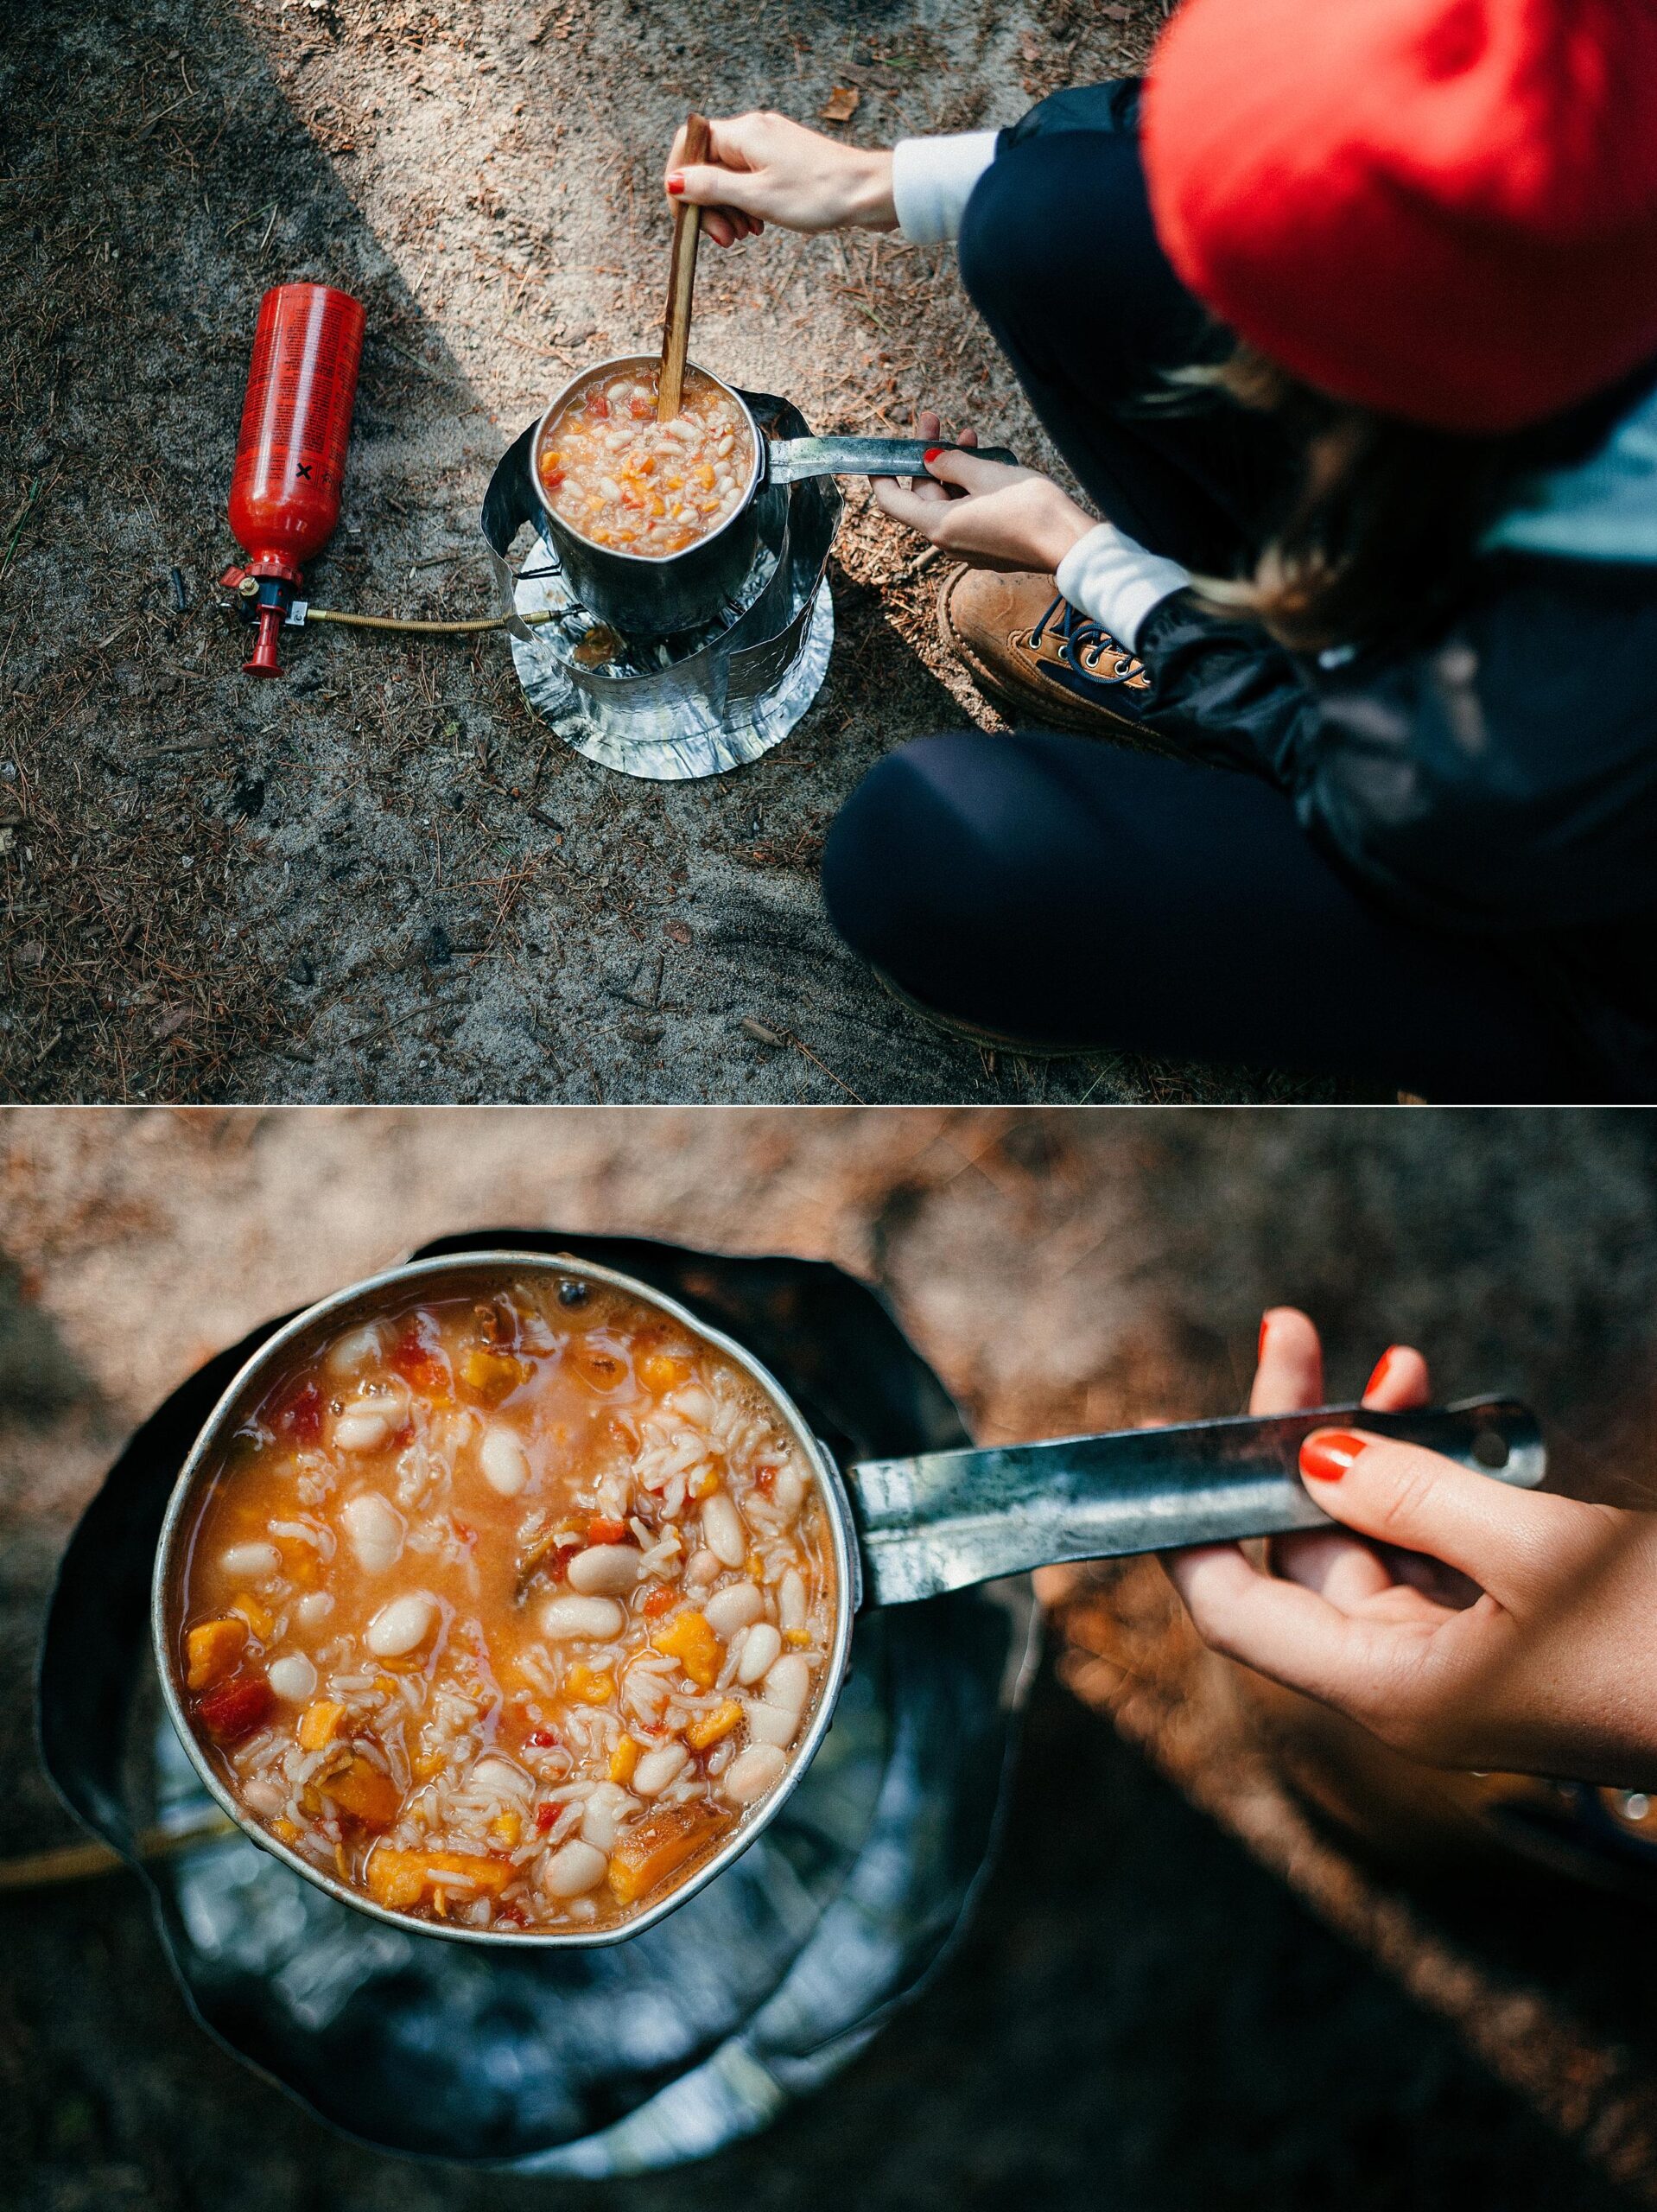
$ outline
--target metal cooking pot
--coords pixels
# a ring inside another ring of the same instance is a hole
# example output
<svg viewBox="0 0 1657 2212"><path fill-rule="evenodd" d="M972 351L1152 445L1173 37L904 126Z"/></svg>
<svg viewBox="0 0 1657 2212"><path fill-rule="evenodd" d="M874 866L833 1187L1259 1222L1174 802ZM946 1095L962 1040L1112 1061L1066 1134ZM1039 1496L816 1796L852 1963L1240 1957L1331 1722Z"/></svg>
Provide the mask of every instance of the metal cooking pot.
<svg viewBox="0 0 1657 2212"><path fill-rule="evenodd" d="M613 1285L723 1354L766 1395L815 1478L825 1511L837 1587L834 1631L815 1709L772 1795L700 1867L621 1927L589 1931L498 1931L418 1923L421 1932L471 1944L573 1948L609 1945L643 1932L717 1877L776 1816L827 1733L848 1662L854 1618L862 1607L911 1602L1048 1564L1121 1556L1330 1525L1297 1476L1298 1443L1314 1427L1358 1421L1365 1430L1420 1444L1520 1486L1534 1487L1546 1473L1546 1452L1535 1419L1521 1404L1495 1398L1392 1414L1346 1405L1269 1418L1241 1417L1006 1446L962 1449L839 1466L778 1382L748 1350L649 1285L617 1270L567 1256L503 1250L411 1262L333 1294L300 1313L265 1341L231 1382L194 1444L175 1482L159 1537L151 1587L151 1632L157 1671L171 1720L206 1789L252 1840L344 1904L407 1930L411 1925L285 1846L244 1812L200 1745L185 1707L179 1599L200 1480L278 1375L342 1333L414 1296L479 1295L527 1276L574 1277Z"/></svg>
<svg viewBox="0 0 1657 2212"><path fill-rule="evenodd" d="M548 428L575 391L599 379L619 374L652 375L659 365L657 355L639 353L585 368L560 388L521 447L543 532L554 545L571 589L587 610L630 639L657 639L698 630L714 621L738 594L754 566L760 545L756 502L765 488L827 474L916 475L924 471L924 454L947 441L816 437L767 441L742 394L705 369L699 371L731 399L748 428L751 455L749 474L741 501L718 528L676 554L652 557L596 545L555 512L542 483L536 460ZM980 457L1011 463L1015 457L1006 448L982 448ZM498 537L486 505L485 534Z"/></svg>

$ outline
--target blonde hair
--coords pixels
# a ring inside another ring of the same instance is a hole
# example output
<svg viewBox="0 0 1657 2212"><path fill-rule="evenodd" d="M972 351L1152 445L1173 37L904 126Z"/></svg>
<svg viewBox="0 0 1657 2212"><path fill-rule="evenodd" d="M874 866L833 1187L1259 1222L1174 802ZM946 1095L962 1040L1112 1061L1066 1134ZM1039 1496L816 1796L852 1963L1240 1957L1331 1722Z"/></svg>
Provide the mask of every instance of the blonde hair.
<svg viewBox="0 0 1657 2212"><path fill-rule="evenodd" d="M1197 578L1198 594L1218 613L1249 615L1286 646L1303 653L1400 637L1441 615L1464 586L1485 533L1538 470L1584 458L1653 376L1651 366L1571 413L1519 431L1486 436L1454 433L1413 424L1324 394L1240 342L1222 365L1177 372L1177 386L1215 391L1280 424L1300 462L1248 576Z"/></svg>

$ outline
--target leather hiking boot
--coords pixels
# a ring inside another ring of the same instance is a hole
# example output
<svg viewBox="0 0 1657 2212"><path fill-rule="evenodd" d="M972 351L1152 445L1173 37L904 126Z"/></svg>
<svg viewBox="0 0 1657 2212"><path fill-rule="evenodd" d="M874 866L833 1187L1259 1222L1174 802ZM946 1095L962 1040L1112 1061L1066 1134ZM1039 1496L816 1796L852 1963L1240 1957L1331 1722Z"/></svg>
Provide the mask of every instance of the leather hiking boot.
<svg viewBox="0 0 1657 2212"><path fill-rule="evenodd" d="M1152 685L1142 664L1093 620L1057 595L1052 576L962 567L946 578L940 591L937 623L943 643L962 660L979 690L1011 720L1156 746L1157 741L1140 733L1137 714L1147 702Z"/></svg>

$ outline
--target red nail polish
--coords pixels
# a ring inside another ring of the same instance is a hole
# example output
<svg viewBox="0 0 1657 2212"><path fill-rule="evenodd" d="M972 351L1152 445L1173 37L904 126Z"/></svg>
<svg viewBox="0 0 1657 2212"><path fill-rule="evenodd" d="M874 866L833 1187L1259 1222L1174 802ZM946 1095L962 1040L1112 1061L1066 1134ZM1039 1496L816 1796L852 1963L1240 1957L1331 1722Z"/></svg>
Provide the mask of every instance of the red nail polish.
<svg viewBox="0 0 1657 2212"><path fill-rule="evenodd" d="M1374 1368L1365 1387L1363 1395L1367 1398L1382 1387L1400 1348L1397 1346L1389 1346L1383 1353Z"/></svg>
<svg viewBox="0 0 1657 2212"><path fill-rule="evenodd" d="M924 461L929 465L938 457L946 449L941 447L935 447L927 448L924 454Z"/></svg>
<svg viewBox="0 0 1657 2212"><path fill-rule="evenodd" d="M1257 1364L1260 1358L1263 1357L1266 1346L1270 1321L1270 1315L1263 1315L1260 1325L1257 1346Z"/></svg>
<svg viewBox="0 0 1657 2212"><path fill-rule="evenodd" d="M1338 1480L1368 1446L1368 1440L1349 1431L1323 1430L1312 1433L1303 1440L1299 1452L1299 1465L1302 1475L1309 1478L1329 1482Z"/></svg>
<svg viewBox="0 0 1657 2212"><path fill-rule="evenodd" d="M682 194L684 188L684 179L682 174L675 173L667 178L666 189L669 194L676 196Z"/></svg>

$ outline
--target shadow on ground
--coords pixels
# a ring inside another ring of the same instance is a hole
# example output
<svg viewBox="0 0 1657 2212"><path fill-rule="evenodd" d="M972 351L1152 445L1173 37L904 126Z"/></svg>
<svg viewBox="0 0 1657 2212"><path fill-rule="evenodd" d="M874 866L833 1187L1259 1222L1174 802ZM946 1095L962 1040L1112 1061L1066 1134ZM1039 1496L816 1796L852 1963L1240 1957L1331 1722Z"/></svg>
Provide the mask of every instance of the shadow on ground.
<svg viewBox="0 0 1657 2212"><path fill-rule="evenodd" d="M525 2181L396 2163L339 2141L211 2047L187 2020L128 1878L44 1904L0 1904L13 1991L3 2049L18 2136L10 2161L18 2212L234 2201L243 2212L346 2202L365 2212L589 2204L597 2212L688 2212L735 2202L759 2208L1113 2206L1123 2212L1183 2212L1190 2207L1466 2212L1470 2206L1581 2212L1623 2202L1467 2056L1446 2026L1421 2014L1045 1676L1038 1689L1009 1833L974 1933L931 1988L841 2081L758 2142L670 2175L603 2187Z"/></svg>
<svg viewBox="0 0 1657 2212"><path fill-rule="evenodd" d="M905 737L986 715L940 653L913 543L854 502L839 550L840 637L825 692L787 744L746 772L691 787L632 784L571 755L524 706L504 640L421 643L322 630L288 634L284 681L256 685L213 605L213 581L234 552L223 514L257 300L277 280L325 277L365 299L369 329L342 531L311 579L317 602L359 611L464 615L489 604L475 516L493 459L574 366L653 340L669 232L655 174L673 124L694 99L719 112L766 100L813 118L835 84L858 88L860 137L1010 119L1046 84L1123 67L1154 28L1154 4L1082 17L1064 0L753 10L722 2L691 20L663 0L118 0L94 17L61 0L35 0L0 60L10 151L10 219L0 251L0 372L10 397L0 443L0 1091L16 1098L885 1100L1302 1096L1288 1082L1114 1060L998 1063L922 1029L889 1002L828 930L815 872L825 825L861 773ZM770 238L744 258L703 256L697 351L729 378L796 397L818 427L902 428L925 399L1036 453L1038 435L941 256L884 240Z"/></svg>

